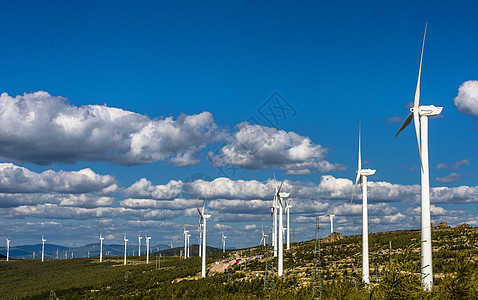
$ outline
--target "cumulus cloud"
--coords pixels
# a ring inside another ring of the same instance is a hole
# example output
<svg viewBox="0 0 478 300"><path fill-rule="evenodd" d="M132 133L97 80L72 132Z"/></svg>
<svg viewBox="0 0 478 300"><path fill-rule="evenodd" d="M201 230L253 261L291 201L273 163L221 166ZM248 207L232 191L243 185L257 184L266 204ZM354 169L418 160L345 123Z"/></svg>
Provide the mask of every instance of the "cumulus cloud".
<svg viewBox="0 0 478 300"><path fill-rule="evenodd" d="M457 181L461 179L463 175L453 172L448 175L443 177L438 177L435 179L437 182L444 183L449 183Z"/></svg>
<svg viewBox="0 0 478 300"><path fill-rule="evenodd" d="M468 165L467 166L470 164L470 160L467 158L456 162L455 162L451 168L451 169L456 170L457 170L464 165Z"/></svg>
<svg viewBox="0 0 478 300"><path fill-rule="evenodd" d="M453 100L454 105L456 106L459 111L465 114L469 114L475 116L473 117L478 117L478 80L469 80L462 83L458 89L458 94Z"/></svg>
<svg viewBox="0 0 478 300"><path fill-rule="evenodd" d="M292 132L288 132L274 128L258 125L252 125L247 122L244 122L237 125L237 130L225 145L215 153L210 152L208 156L214 167L231 166L236 166L248 169L259 169L275 167L279 167L284 170L288 170L290 174L308 174L311 170L321 172L326 172L345 169L343 165L330 163L326 159L328 149L320 145L314 144L308 137L304 137Z"/></svg>
<svg viewBox="0 0 478 300"><path fill-rule="evenodd" d="M257 226L256 224L252 224L250 225L245 225L244 228L246 230L255 230Z"/></svg>
<svg viewBox="0 0 478 300"><path fill-rule="evenodd" d="M74 106L65 98L42 91L12 97L5 93L0 95L0 131L0 153L2 159L39 164L48 164L56 162L73 163L80 161L106 161L123 165L134 165L160 161L164 161L179 166L195 165L199 162L197 153L209 143L224 137L214 120L211 113L205 112L194 115L181 114L175 121L172 117L152 119L139 114L117 108L95 105Z"/></svg>
<svg viewBox="0 0 478 300"><path fill-rule="evenodd" d="M173 199L179 196L183 189L184 183L180 181L173 180L169 181L167 185L159 185L153 186L151 182L145 178L142 178L124 191L127 197L136 198L159 199Z"/></svg>
<svg viewBox="0 0 478 300"><path fill-rule="evenodd" d="M79 171L60 171L56 172L51 169L41 173L36 173L22 167L9 163L0 163L0 192L5 193L37 193L41 192L54 193L72 193L72 194L97 192L103 194L110 194L118 190L117 182L113 176L107 175L100 175L95 173L89 168L83 169Z"/></svg>

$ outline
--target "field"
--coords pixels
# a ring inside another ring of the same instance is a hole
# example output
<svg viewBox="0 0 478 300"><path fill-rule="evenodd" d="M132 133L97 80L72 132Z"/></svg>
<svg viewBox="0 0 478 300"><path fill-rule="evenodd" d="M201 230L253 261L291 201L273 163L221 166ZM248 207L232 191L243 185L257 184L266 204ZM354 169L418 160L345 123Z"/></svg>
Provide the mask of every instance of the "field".
<svg viewBox="0 0 478 300"><path fill-rule="evenodd" d="M263 247L208 255L208 267L228 259L242 258L244 262L233 264L223 273L217 273L206 278L200 278L201 265L199 257L193 257L186 260L178 257L162 257L158 265L157 256L151 256L151 262L147 265L143 256L139 262L137 257L130 259L128 265L124 266L122 258L108 257L100 264L97 258L81 258L50 261L26 260L0 261L0 299L20 298L45 299L54 293L60 299L80 298L84 299L119 298L176 299L180 298L201 299L312 299L312 285L315 241L293 243L291 250L284 252L284 274L282 278L275 277L273 290L264 290L265 253ZM419 279L420 261L419 231L406 231L370 234L370 263L371 285L367 289L361 283L361 236L349 236L331 243L322 243L321 259L322 299L476 299L478 295L478 228L447 228L433 230L435 286L432 293L421 292ZM389 252L389 241L392 241L392 253Z"/></svg>

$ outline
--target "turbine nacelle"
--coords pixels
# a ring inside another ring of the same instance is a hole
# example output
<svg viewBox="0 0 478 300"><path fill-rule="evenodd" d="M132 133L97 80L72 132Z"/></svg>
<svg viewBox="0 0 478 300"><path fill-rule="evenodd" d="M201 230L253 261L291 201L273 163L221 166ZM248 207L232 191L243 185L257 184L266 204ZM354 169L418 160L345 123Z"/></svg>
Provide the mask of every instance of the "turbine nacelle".
<svg viewBox="0 0 478 300"><path fill-rule="evenodd" d="M419 106L419 114L422 116L433 116L438 115L442 112L443 108L444 107L437 107L433 105L429 105L425 106L421 105L423 106ZM413 114L413 112L415 108L411 108L410 110Z"/></svg>
<svg viewBox="0 0 478 300"><path fill-rule="evenodd" d="M281 193L280 191L279 196L281 199L289 197L290 193L282 192Z"/></svg>
<svg viewBox="0 0 478 300"><path fill-rule="evenodd" d="M359 174L362 176L370 176L375 174L376 170L368 169L363 169L359 171Z"/></svg>

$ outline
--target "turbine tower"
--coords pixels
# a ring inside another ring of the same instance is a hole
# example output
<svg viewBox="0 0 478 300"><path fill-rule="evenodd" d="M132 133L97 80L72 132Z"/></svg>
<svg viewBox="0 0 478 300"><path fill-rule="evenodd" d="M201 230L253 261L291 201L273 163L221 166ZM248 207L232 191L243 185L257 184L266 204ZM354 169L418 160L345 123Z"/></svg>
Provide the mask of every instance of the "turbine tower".
<svg viewBox="0 0 478 300"><path fill-rule="evenodd" d="M330 215L326 215L330 217L331 231L331 235L334 231L333 224L333 218L336 216L332 214L328 214Z"/></svg>
<svg viewBox="0 0 478 300"><path fill-rule="evenodd" d="M141 244L142 236L138 235L138 242L139 246L138 251L138 255L140 258L141 254Z"/></svg>
<svg viewBox="0 0 478 300"><path fill-rule="evenodd" d="M199 257L202 257L202 248L201 244L202 238L202 230L201 219L200 217L199 222L198 228L199 234L198 240L199 252L198 250L199 254Z"/></svg>
<svg viewBox="0 0 478 300"><path fill-rule="evenodd" d="M227 235L226 237L222 231L222 244L223 252L225 252L225 249L226 241Z"/></svg>
<svg viewBox="0 0 478 300"><path fill-rule="evenodd" d="M102 262L103 258L103 252L102 254L103 247L103 243L104 237L102 237L101 233L100 235L100 256L99 261Z"/></svg>
<svg viewBox="0 0 478 300"><path fill-rule="evenodd" d="M440 114L443 108L432 105L425 106L420 104L420 89L421 71L424 46L427 26L426 24L422 45L421 55L416 89L413 106L410 110L411 112L399 129L395 137L406 127L410 124L413 118L421 166L421 271L422 274L421 279L422 288L427 291L431 291L433 284L432 251L431 226L430 207L429 176L428 141L428 117Z"/></svg>
<svg viewBox="0 0 478 300"><path fill-rule="evenodd" d="M363 228L362 237L362 279L364 283L368 284L370 283L369 278L369 258L368 235L368 214L367 191L367 177L375 174L376 170L368 169L362 169L361 164L361 141L360 124L359 126L359 133L358 156L358 164L357 175L351 201L353 200L355 189L360 179L362 183L363 191L363 199L362 210L363 214L362 219Z"/></svg>
<svg viewBox="0 0 478 300"><path fill-rule="evenodd" d="M149 264L149 260L150 246L150 241L151 237L146 236L146 253L147 251L146 256L147 254L146 259L146 263Z"/></svg>
<svg viewBox="0 0 478 300"><path fill-rule="evenodd" d="M10 239L6 238L7 251L6 254L6 261L9 261L9 251L10 243Z"/></svg>
<svg viewBox="0 0 478 300"><path fill-rule="evenodd" d="M44 259L44 247L46 240L47 239L44 239L43 235L42 237L42 258L41 260L43 263Z"/></svg>
<svg viewBox="0 0 478 300"><path fill-rule="evenodd" d="M205 214L205 209L207 198L204 201L204 206L203 204L202 210L197 209L202 221L203 237L203 242L202 247L203 245L202 254L202 274L201 272L202 277L206 277L206 220L212 216L208 214Z"/></svg>
<svg viewBox="0 0 478 300"><path fill-rule="evenodd" d="M124 265L126 265L127 261L127 246L128 238L127 240L126 235L125 233L124 240Z"/></svg>

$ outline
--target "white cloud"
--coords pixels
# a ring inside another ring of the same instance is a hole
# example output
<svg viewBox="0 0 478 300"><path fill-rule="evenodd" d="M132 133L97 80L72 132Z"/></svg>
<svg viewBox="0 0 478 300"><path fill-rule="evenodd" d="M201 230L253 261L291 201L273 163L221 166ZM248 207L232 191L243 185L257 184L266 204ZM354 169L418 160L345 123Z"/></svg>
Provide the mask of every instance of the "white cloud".
<svg viewBox="0 0 478 300"><path fill-rule="evenodd" d="M152 119L139 114L117 108L95 105L74 106L65 98L42 91L12 97L5 93L0 95L0 139L5 142L0 144L0 152L4 160L48 164L56 162L74 163L78 161L107 161L124 165L134 165L160 161L165 161L178 166L194 165L200 161L196 154L209 143L224 138L223 133L215 123L211 113L205 112L194 115L181 115L175 120L171 117Z"/></svg>
<svg viewBox="0 0 478 300"><path fill-rule="evenodd" d="M460 112L478 117L478 80L470 80L466 81L460 85L457 96L453 100L454 104Z"/></svg>
<svg viewBox="0 0 478 300"><path fill-rule="evenodd" d="M438 177L435 179L437 182L444 183L449 183L457 181L461 179L463 175L453 172L448 175L443 177Z"/></svg>
<svg viewBox="0 0 478 300"><path fill-rule="evenodd" d="M167 185L159 185L153 186L151 182L145 178L141 178L141 179L125 190L125 195L132 198L138 198L161 199L173 199L177 197L181 194L184 184L183 182L174 180L169 181Z"/></svg>
<svg viewBox="0 0 478 300"><path fill-rule="evenodd" d="M257 225L256 224L253 224L249 225L245 225L244 228L246 230L252 230L256 229Z"/></svg>
<svg viewBox="0 0 478 300"><path fill-rule="evenodd" d="M42 173L36 173L22 167L9 163L0 163L0 192L9 193L36 193L40 192L61 193L73 193L98 192L104 194L109 194L115 192L118 187L117 182L113 176L107 175L100 175L95 173L89 168L83 169L79 171L60 171L56 172L52 170L48 170Z"/></svg>
<svg viewBox="0 0 478 300"><path fill-rule="evenodd" d="M316 144L312 143L308 137L304 137L292 132L288 132L274 128L258 125L252 125L244 122L237 125L237 130L230 139L228 143L221 148L215 153L209 152L209 158L212 162L213 166L219 167L224 166L236 166L248 169L259 169L275 167L279 167L284 170L288 170L290 174L295 174L306 173L311 170L321 172L328 172L334 170L341 170L345 169L343 165L330 163L326 159L328 149Z"/></svg>
<svg viewBox="0 0 478 300"><path fill-rule="evenodd" d="M231 229L231 226L223 224L217 223L214 226L214 228L219 229L217 230Z"/></svg>

